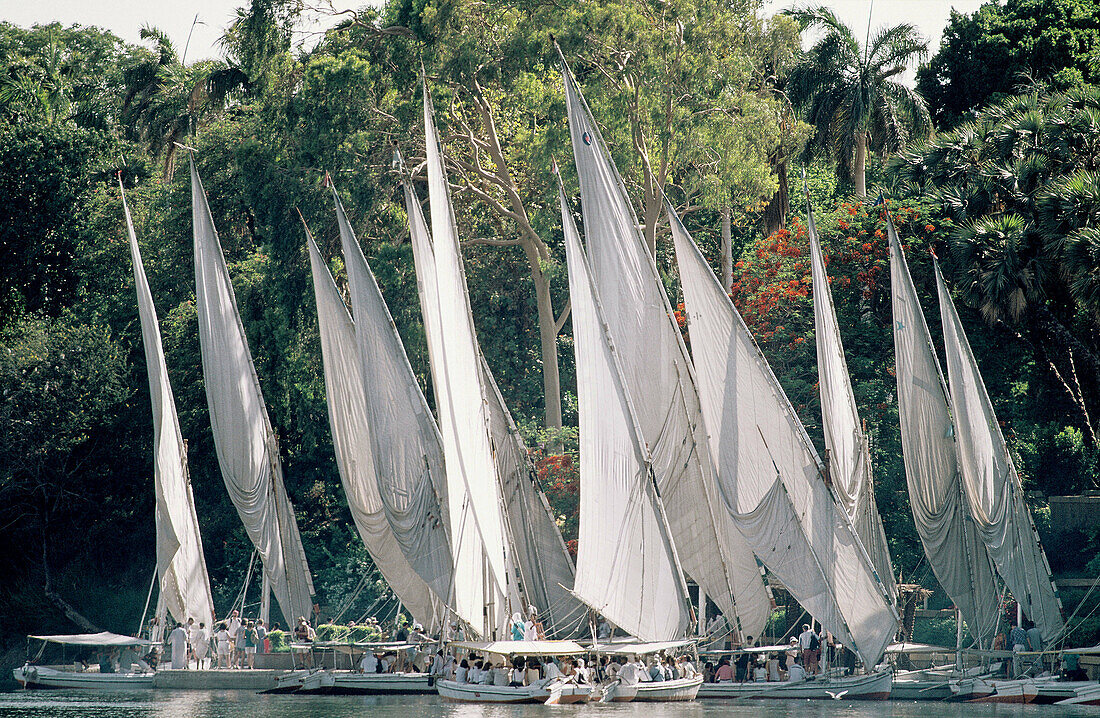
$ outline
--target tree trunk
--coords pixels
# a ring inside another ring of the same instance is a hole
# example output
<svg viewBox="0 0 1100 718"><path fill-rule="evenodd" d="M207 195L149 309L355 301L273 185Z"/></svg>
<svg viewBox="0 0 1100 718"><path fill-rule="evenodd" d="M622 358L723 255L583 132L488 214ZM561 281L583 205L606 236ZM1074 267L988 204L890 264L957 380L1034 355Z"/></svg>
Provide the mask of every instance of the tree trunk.
<svg viewBox="0 0 1100 718"><path fill-rule="evenodd" d="M855 153L852 170L852 179L855 189L856 196L862 197L866 197L866 179L865 175L866 171L867 135L863 130L856 132L855 141Z"/></svg>
<svg viewBox="0 0 1100 718"><path fill-rule="evenodd" d="M542 374L544 398L544 420L546 429L554 436L552 444L547 447L548 453L560 453L561 445L559 437L562 426L562 413L560 379L556 342L560 327L553 310L549 279L543 271L537 246L531 241L522 242L536 294L542 362Z"/></svg>
<svg viewBox="0 0 1100 718"><path fill-rule="evenodd" d="M730 293L732 285L732 273L733 265L732 256L731 211L729 205L723 207L721 217L721 244L720 257L723 288L725 292Z"/></svg>
<svg viewBox="0 0 1100 718"><path fill-rule="evenodd" d="M776 163L775 167L779 185L777 190L764 210L763 218L765 235L768 236L785 227L786 221L790 208L788 180L788 164L786 160Z"/></svg>
<svg viewBox="0 0 1100 718"><path fill-rule="evenodd" d="M559 437L562 428L561 391L556 339L569 309L564 310L561 318L555 318L549 280L543 269L542 263L550 259L550 252L531 224L516 183L511 174L496 125L492 108L475 79L474 85L473 104L480 114L485 144L481 145L471 139L472 162L462 169L471 172L482 181L503 191L508 205L503 204L468 180L469 186L501 217L515 221L520 230L516 242L523 248L535 289L541 346L545 428L555 437ZM483 167L478 158L479 147L485 149L494 163L491 169ZM553 453L561 450L560 440L555 438L548 450Z"/></svg>

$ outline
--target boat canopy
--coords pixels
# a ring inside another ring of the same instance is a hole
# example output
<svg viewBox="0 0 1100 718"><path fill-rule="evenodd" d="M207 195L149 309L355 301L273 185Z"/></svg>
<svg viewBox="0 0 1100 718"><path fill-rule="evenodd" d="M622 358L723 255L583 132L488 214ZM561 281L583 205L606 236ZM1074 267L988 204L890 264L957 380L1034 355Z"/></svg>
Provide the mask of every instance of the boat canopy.
<svg viewBox="0 0 1100 718"><path fill-rule="evenodd" d="M105 631L97 633L48 635L31 635L27 637L46 642L69 645L122 647L131 646L145 646L152 645L151 641L130 636Z"/></svg>
<svg viewBox="0 0 1100 718"><path fill-rule="evenodd" d="M550 640L546 641L506 641L484 642L456 642L451 645L456 648L479 652L511 656L515 655L536 656L578 655L587 652L582 646L571 640Z"/></svg>
<svg viewBox="0 0 1100 718"><path fill-rule="evenodd" d="M599 653L621 654L635 654L644 655L673 650L691 646L696 642L692 640L687 640L656 642L642 642L631 640L629 641L614 641L602 644L597 643L592 645L590 651Z"/></svg>

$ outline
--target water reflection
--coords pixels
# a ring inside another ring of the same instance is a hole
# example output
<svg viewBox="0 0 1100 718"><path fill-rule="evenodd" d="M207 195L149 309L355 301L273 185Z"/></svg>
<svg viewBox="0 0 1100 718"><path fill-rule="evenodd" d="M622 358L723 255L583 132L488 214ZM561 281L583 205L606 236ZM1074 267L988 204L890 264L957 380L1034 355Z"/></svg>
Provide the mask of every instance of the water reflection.
<svg viewBox="0 0 1100 718"><path fill-rule="evenodd" d="M862 703L836 703L829 701L700 701L684 704L622 704L575 706L506 705L498 706L444 703L435 696L393 696L389 697L261 695L242 691L197 691L121 693L85 691L20 691L0 695L0 718L364 718L571 718L590 715L594 718L890 718L1056 718L1100 715L1095 708L1075 707L876 702Z"/></svg>

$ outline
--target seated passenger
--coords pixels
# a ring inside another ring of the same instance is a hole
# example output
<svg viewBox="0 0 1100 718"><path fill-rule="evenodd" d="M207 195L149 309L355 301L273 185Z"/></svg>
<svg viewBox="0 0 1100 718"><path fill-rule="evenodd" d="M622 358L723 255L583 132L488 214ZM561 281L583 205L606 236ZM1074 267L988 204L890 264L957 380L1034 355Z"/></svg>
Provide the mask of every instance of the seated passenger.
<svg viewBox="0 0 1100 718"><path fill-rule="evenodd" d="M789 664L788 675L788 682L800 682L806 680L806 673L804 668L801 664L801 657L795 657L792 663Z"/></svg>
<svg viewBox="0 0 1100 718"><path fill-rule="evenodd" d="M468 676L470 669L467 659L463 659L456 670L455 680L460 683L468 683Z"/></svg>

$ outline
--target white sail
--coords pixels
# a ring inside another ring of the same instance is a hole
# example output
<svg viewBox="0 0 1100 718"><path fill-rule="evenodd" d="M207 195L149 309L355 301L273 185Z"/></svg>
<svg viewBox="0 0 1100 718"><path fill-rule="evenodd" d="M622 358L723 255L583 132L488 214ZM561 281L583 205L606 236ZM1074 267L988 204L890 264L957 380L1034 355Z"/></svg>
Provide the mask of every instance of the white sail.
<svg viewBox="0 0 1100 718"><path fill-rule="evenodd" d="M861 426L822 253L811 207L807 199L807 216L811 253L816 343L823 432L829 455L828 470L835 493L867 551L891 601L896 602L896 583L886 537L875 499L869 448Z"/></svg>
<svg viewBox="0 0 1100 718"><path fill-rule="evenodd" d="M439 344L441 359L433 368L433 376L446 386L446 393L437 399L447 402L439 417L450 490L463 483L469 496L469 504L480 536L490 572L486 585L500 595L507 596L515 590L507 566L511 565L510 545L489 436L488 404L480 377L480 356L450 198L450 191L434 120L430 96L424 83L424 112L428 183L439 317ZM456 590L463 577L457 575ZM456 499L452 497L451 508L453 512ZM452 513L452 537L455 518Z"/></svg>
<svg viewBox="0 0 1100 718"><path fill-rule="evenodd" d="M664 523L650 463L615 352L611 348L606 322L579 238L562 191L560 196L568 267L578 392L579 422L580 519L575 594L626 632L643 641L671 640L685 636L691 622L683 580L671 538Z"/></svg>
<svg viewBox="0 0 1100 718"><path fill-rule="evenodd" d="M755 553L801 605L841 642L853 649L869 667L876 664L898 628L897 617L849 520L822 479L823 468L804 428L745 323L670 205L668 209L683 290L698 386L710 439L709 446L721 480L727 507Z"/></svg>
<svg viewBox="0 0 1100 718"><path fill-rule="evenodd" d="M892 223L888 216L896 373L902 448L911 505L917 530L930 565L941 585L955 603L980 647L989 647L998 621L1000 600L988 552L972 527L959 473L950 407L939 364L931 344L931 338L905 258Z"/></svg>
<svg viewBox="0 0 1100 718"><path fill-rule="evenodd" d="M473 515L469 495L461 475L457 472L445 472L447 504L454 572L450 602L458 616L480 631L485 630L486 583L484 549ZM434 251L431 237L419 203L407 177L403 184L419 297L427 342L438 423L450 425L451 402L446 374L438 370L443 358L442 339Z"/></svg>
<svg viewBox="0 0 1100 718"><path fill-rule="evenodd" d="M962 483L974 524L999 574L1027 617L1038 627L1045 644L1055 640L1064 627L1060 601L1053 585L1048 563L1023 495L1022 487L972 351L938 266L934 263L944 336L950 390Z"/></svg>
<svg viewBox="0 0 1100 718"><path fill-rule="evenodd" d="M572 143L580 184L586 245L594 280L622 366L623 373L653 465L685 572L696 581L742 634L759 635L770 615L771 603L752 553L728 515L716 509L721 505L715 472L708 453L697 391L687 352L651 255L647 250L623 183L590 112L563 60L562 64Z"/></svg>
<svg viewBox="0 0 1100 718"><path fill-rule="evenodd" d="M451 552L447 531L445 471L441 443L435 423L409 362L399 335L379 288L347 219L334 187L333 193L348 279L362 381L365 416L375 477L383 509L398 545L409 564L441 600L450 594L453 574Z"/></svg>
<svg viewBox="0 0 1100 718"><path fill-rule="evenodd" d="M538 484L536 474L528 456L527 449L489 369L483 358L483 385L487 388L490 419L490 433L502 496L510 529L512 556L520 578L526 603L537 607L549 634L561 638L577 635L578 630L587 627L587 609L569 590L575 579L574 566L546 498Z"/></svg>
<svg viewBox="0 0 1100 718"><path fill-rule="evenodd" d="M490 426L490 438L502 499L507 515L515 562L528 604L536 606L544 618L543 623L552 635L572 635L585 618L583 606L567 589L573 582L573 565L544 496L537 485L526 449L483 355L481 359L481 382L486 395ZM405 201L429 349L429 357L433 365L441 360L439 320L434 251L421 208L409 179L403 179ZM439 401L447 387L432 369L439 413L448 411L449 401ZM467 532L477 552L481 550L480 538L476 532ZM463 602L478 610L480 597L472 596Z"/></svg>
<svg viewBox="0 0 1100 718"><path fill-rule="evenodd" d="M166 364L156 312L124 191L120 179L120 189L127 226L152 405L154 433L154 480L157 564L161 601L176 620L184 624L189 617L213 627L214 612L209 580L186 462L186 449L181 433Z"/></svg>
<svg viewBox="0 0 1100 718"><path fill-rule="evenodd" d="M370 449L371 427L367 421L364 386L355 325L307 226L306 231L321 342L328 413L338 468L350 511L360 536L376 566L404 607L413 617L432 630L439 628L443 618L440 604L425 581L419 576L406 558L390 526L379 491L375 462Z"/></svg>
<svg viewBox="0 0 1100 718"><path fill-rule="evenodd" d="M191 163L197 308L203 372L216 452L225 484L248 535L258 552L288 626L299 616L311 616L313 587L294 512L284 487L281 462L237 307L234 292L203 187L192 159Z"/></svg>

